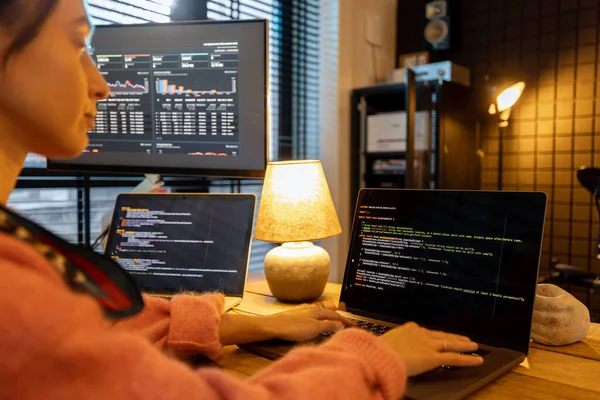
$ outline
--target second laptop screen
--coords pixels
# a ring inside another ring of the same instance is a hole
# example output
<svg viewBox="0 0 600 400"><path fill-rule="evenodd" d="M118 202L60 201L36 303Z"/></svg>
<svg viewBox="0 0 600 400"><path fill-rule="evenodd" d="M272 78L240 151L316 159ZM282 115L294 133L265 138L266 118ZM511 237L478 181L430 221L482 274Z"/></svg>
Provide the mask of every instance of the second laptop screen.
<svg viewBox="0 0 600 400"><path fill-rule="evenodd" d="M252 195L123 195L118 200L106 253L131 274L140 288L151 291L172 292L191 290L200 292L218 290L230 295L242 295L248 261L255 199Z"/></svg>

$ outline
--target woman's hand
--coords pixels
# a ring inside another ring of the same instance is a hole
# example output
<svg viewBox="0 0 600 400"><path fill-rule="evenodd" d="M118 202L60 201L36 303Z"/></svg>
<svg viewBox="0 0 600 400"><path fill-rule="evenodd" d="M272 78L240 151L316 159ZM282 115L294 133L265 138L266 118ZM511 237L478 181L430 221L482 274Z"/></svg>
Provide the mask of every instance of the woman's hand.
<svg viewBox="0 0 600 400"><path fill-rule="evenodd" d="M345 326L354 326L355 324L346 318L335 312L335 306L330 303L322 303L322 306L314 305L305 305L294 309L269 316L269 324L275 338L291 341L303 341L313 339L322 333L331 332L335 332L341 329Z"/></svg>
<svg viewBox="0 0 600 400"><path fill-rule="evenodd" d="M334 332L346 326L354 326L352 322L335 312L335 306L330 303L321 303L321 305L302 305L288 311L266 316L253 316L230 313L222 315L219 327L219 336L222 345L242 344L273 339L281 339L291 341L303 341L312 339L325 332Z"/></svg>
<svg viewBox="0 0 600 400"><path fill-rule="evenodd" d="M434 369L443 365L448 366L467 367L478 366L483 363L483 357L457 354L461 352L469 353L478 350L478 345L467 337L426 329L411 322L391 330L384 334L379 339L389 346L404 362L406 367L408 376L415 376Z"/></svg>

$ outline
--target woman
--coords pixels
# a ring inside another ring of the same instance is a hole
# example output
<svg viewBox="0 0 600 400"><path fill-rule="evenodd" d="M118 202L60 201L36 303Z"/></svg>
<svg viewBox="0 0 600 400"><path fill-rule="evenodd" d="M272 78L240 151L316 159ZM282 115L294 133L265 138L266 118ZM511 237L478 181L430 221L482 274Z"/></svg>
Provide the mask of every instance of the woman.
<svg viewBox="0 0 600 400"><path fill-rule="evenodd" d="M167 353L182 356L199 353L215 358L223 345L277 337L292 340L308 339L326 331L334 331L349 323L331 309L308 307L270 317L250 317L235 315L221 315L223 299L220 295L178 296L170 302L146 298L143 312L114 324L107 319L107 302L65 258L82 256L51 251L45 243L33 240L27 226L8 222L6 209L0 209L0 275L0 398L23 399L197 399L267 399L292 398L395 399L403 393L406 378L443 365L472 366L481 364L482 359L455 353L475 350L478 346L466 338L424 329L414 324L406 324L378 338L357 329L344 329L322 346L298 349L246 381L237 380L214 368L194 371ZM77 157L87 145L87 131L93 128L96 102L109 94L107 86L88 55L86 46L91 30L82 0L0 0L0 204L5 204L15 184L27 153L34 152L53 158Z"/></svg>

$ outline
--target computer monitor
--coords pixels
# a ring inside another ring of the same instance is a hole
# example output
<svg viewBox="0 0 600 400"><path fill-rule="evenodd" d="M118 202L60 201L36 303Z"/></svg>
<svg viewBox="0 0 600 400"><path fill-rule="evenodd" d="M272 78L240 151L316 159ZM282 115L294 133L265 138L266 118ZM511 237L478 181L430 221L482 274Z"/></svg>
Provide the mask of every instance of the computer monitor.
<svg viewBox="0 0 600 400"><path fill-rule="evenodd" d="M92 41L94 52L92 57L111 90L110 97L98 103L95 129L89 132L90 143L81 156L73 160L49 160L47 168L55 170L72 170L87 172L148 173L228 177L263 177L268 157L268 26L266 20L216 22L212 21L158 24L100 26L95 31Z"/></svg>

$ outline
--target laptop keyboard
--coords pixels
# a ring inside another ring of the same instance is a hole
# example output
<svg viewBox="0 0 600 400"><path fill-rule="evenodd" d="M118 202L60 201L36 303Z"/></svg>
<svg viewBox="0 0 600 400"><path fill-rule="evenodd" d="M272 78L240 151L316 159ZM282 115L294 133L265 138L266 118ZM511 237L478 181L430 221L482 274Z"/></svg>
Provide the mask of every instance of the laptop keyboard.
<svg viewBox="0 0 600 400"><path fill-rule="evenodd" d="M382 335L388 331L393 328L387 326L351 318L347 318L351 321L355 323L357 328L366 330L377 336ZM336 332L328 332L326 333L322 333L323 336L330 336Z"/></svg>
<svg viewBox="0 0 600 400"><path fill-rule="evenodd" d="M366 330L378 336L382 335L391 329L393 329L390 327L365 321L349 318L352 322L356 323L358 328Z"/></svg>

